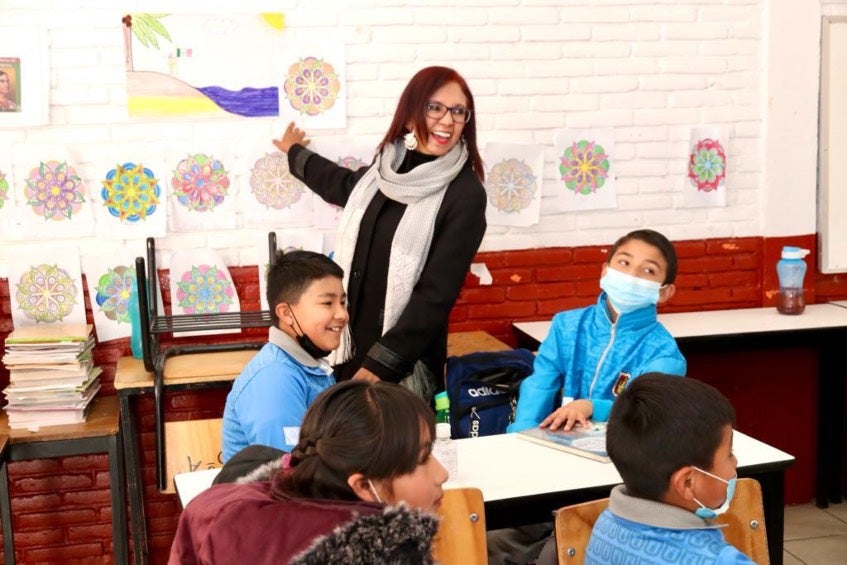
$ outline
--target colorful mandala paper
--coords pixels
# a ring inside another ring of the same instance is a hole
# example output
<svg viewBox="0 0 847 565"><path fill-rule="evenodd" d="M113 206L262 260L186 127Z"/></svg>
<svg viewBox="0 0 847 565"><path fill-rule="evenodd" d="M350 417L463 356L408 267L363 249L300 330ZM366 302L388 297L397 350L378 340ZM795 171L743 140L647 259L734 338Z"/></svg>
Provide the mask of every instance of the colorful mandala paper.
<svg viewBox="0 0 847 565"><path fill-rule="evenodd" d="M698 190L706 192L717 190L725 180L726 166L726 158L724 150L719 141L710 139L704 139L697 142L690 154L688 177Z"/></svg>
<svg viewBox="0 0 847 565"><path fill-rule="evenodd" d="M605 152L602 146L596 144L592 141L580 140L566 150L560 160L559 170L567 188L578 194L590 194L595 192L604 185L610 168L609 157Z"/></svg>
<svg viewBox="0 0 847 565"><path fill-rule="evenodd" d="M109 269L100 277L96 286L96 295L95 300L101 311L108 319L120 322L130 323L128 308L128 302L132 290L135 273L133 268L125 266L117 266L113 269Z"/></svg>
<svg viewBox="0 0 847 565"><path fill-rule="evenodd" d="M32 207L33 211L36 215L43 216L45 220L63 221L71 219L81 208L84 201L82 181L74 169L65 162L51 160L47 162L40 162L39 166L32 169L27 177L24 192L27 199L26 204Z"/></svg>
<svg viewBox="0 0 847 565"><path fill-rule="evenodd" d="M38 322L51 323L60 321L72 311L76 303L77 289L68 272L57 265L40 264L31 268L23 274L17 286L16 297L19 307L23 312L25 316Z"/></svg>
<svg viewBox="0 0 847 565"><path fill-rule="evenodd" d="M232 298L235 293L232 283L227 279L225 272L212 265L192 266L190 271L185 272L177 283L177 297L178 304L186 314L203 314L223 312L227 312L229 305L233 304Z"/></svg>
<svg viewBox="0 0 847 565"><path fill-rule="evenodd" d="M252 170L250 180L251 191L258 202L269 208L280 210L291 207L298 202L305 192L305 186L290 173L287 162L287 158L283 153L275 152L266 155L256 161Z"/></svg>
<svg viewBox="0 0 847 565"><path fill-rule="evenodd" d="M155 178L153 172L139 164L129 162L122 165L118 165L107 173L106 179L102 181L103 187L101 191L103 202L111 215L125 221L133 223L145 219L154 213L159 203L160 189L159 180Z"/></svg>
<svg viewBox="0 0 847 565"><path fill-rule="evenodd" d="M530 205L537 190L536 178L530 166L518 159L511 158L503 160L494 166L489 173L487 185L487 189L489 200L498 210L508 213L516 213L526 208Z"/></svg>
<svg viewBox="0 0 847 565"><path fill-rule="evenodd" d="M335 104L341 85L333 66L329 63L314 57L308 57L290 66L284 84L284 89L289 102L294 109L311 116L317 115L327 111Z"/></svg>
<svg viewBox="0 0 847 565"><path fill-rule="evenodd" d="M0 171L0 210L4 207L5 202L9 199L9 195L8 191L9 185L4 172Z"/></svg>
<svg viewBox="0 0 847 565"><path fill-rule="evenodd" d="M179 162L175 170L171 182L174 194L180 204L192 211L203 212L211 211L223 202L226 197L230 182L227 172L220 161L204 154L198 153L187 157Z"/></svg>
<svg viewBox="0 0 847 565"><path fill-rule="evenodd" d="M345 167L353 171L355 171L368 165L365 161L354 156L348 156L344 157L339 157L336 163L340 166Z"/></svg>

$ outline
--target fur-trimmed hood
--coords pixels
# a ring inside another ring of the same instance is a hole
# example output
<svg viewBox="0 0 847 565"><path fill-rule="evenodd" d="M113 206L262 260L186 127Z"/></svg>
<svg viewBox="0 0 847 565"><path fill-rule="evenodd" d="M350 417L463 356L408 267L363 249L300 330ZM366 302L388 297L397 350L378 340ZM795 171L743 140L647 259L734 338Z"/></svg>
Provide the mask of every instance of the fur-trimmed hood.
<svg viewBox="0 0 847 565"><path fill-rule="evenodd" d="M427 512L411 509L401 504L394 506L387 506L381 514L361 515L338 527L330 534L317 538L309 548L291 561L292 565L323 565L329 563L342 563L349 565L393 564L400 565L432 565L432 543L440 522L436 515Z"/></svg>

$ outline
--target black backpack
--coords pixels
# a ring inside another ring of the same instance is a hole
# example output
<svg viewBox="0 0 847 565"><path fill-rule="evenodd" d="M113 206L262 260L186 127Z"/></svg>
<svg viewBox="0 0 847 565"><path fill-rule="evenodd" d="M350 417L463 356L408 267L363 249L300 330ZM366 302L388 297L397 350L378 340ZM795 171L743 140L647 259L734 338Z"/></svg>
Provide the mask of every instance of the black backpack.
<svg viewBox="0 0 847 565"><path fill-rule="evenodd" d="M504 351L474 353L461 356L452 356L447 359L447 391L450 403L450 414L452 438L475 437L505 433L507 426L513 421L517 403L518 390L523 379L532 373L535 355L527 349L516 349Z"/></svg>

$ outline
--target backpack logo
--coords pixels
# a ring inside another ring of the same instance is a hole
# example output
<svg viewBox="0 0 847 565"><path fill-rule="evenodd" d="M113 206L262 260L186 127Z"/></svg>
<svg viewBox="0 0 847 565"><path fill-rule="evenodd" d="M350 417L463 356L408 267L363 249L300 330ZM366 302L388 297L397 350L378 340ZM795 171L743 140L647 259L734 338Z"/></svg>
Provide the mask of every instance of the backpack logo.
<svg viewBox="0 0 847 565"><path fill-rule="evenodd" d="M479 397L492 396L502 395L506 392L505 390L492 387L485 386L481 386L476 388L471 388L467 390L468 395L475 398Z"/></svg>

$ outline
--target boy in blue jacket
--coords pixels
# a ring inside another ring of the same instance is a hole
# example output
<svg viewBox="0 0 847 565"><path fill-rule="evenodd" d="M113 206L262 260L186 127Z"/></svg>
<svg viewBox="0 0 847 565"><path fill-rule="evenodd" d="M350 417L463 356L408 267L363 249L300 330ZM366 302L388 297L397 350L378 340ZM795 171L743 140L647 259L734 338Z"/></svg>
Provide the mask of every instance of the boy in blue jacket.
<svg viewBox="0 0 847 565"><path fill-rule="evenodd" d="M222 454L224 463L246 446L259 444L290 452L298 442L300 425L307 408L320 393L336 383L331 367L324 357L339 346L341 334L349 320L342 280L344 271L328 257L311 251L295 250L280 254L267 273L267 296L273 326L269 328L269 341L248 363L234 382L224 409Z"/></svg>
<svg viewBox="0 0 847 565"><path fill-rule="evenodd" d="M607 263L603 264L600 285L602 291L594 306L561 312L554 317L548 336L540 346L532 374L521 383L516 416L508 431L513 432L536 426L569 430L576 422L587 427L589 418L598 421L606 421L613 401L631 379L650 371L685 376L686 362L672 336L657 320L657 305L670 299L675 291L674 282L677 270L677 258L673 245L664 235L652 230L644 229L627 233L612 246ZM558 403L560 391L563 400Z"/></svg>

